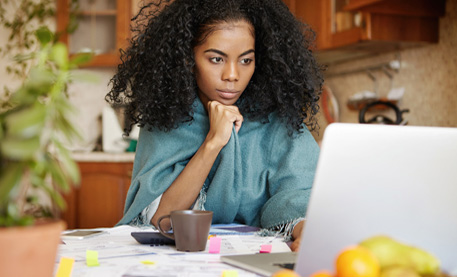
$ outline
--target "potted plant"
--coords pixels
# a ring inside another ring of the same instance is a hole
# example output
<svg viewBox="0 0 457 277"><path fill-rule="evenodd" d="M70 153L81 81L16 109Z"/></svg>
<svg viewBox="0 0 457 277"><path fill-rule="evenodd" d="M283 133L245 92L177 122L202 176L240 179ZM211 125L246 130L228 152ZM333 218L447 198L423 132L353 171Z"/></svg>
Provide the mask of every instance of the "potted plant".
<svg viewBox="0 0 457 277"><path fill-rule="evenodd" d="M70 151L65 146L65 142L80 137L69 118L75 110L67 96L67 87L72 78L71 69L76 68L78 64L87 62L91 58L90 54L77 55L70 60L66 46L57 42L57 37L46 26L41 26L33 33L39 46L36 51L14 56L17 63L22 64L24 81L20 88L8 93L2 101L0 115L0 276L52 276L61 231L65 228L64 222L58 219L58 212L66 206L62 196L74 184L78 184L80 177L77 165L72 158Z"/></svg>

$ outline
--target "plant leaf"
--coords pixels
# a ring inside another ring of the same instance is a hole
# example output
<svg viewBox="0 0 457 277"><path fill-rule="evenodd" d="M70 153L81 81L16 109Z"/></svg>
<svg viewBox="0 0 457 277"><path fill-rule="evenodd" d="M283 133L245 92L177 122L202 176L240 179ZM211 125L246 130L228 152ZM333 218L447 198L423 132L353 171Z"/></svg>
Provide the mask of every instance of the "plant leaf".
<svg viewBox="0 0 457 277"><path fill-rule="evenodd" d="M49 193L49 195L56 205L62 210L64 210L66 208L66 204L64 199L60 193L54 190L50 190Z"/></svg>
<svg viewBox="0 0 457 277"><path fill-rule="evenodd" d="M91 61L94 55L93 53L78 53L71 58L70 63L72 65L76 66L88 63L90 61Z"/></svg>
<svg viewBox="0 0 457 277"><path fill-rule="evenodd" d="M20 182L24 169L24 165L20 163L9 163L4 169L1 173L0 180L0 207L3 207L8 201L11 192L16 185Z"/></svg>
<svg viewBox="0 0 457 277"><path fill-rule="evenodd" d="M6 209L5 214L3 214L0 218L0 226L7 226L5 227L14 226L27 226L33 224L34 220L35 219L31 216L27 215L22 215L19 210L16 204L17 203L8 203Z"/></svg>
<svg viewBox="0 0 457 277"><path fill-rule="evenodd" d="M3 138L4 134L4 125L3 121L4 121L3 117L0 117L0 142Z"/></svg>
<svg viewBox="0 0 457 277"><path fill-rule="evenodd" d="M52 158L48 160L47 166L51 174L51 176L54 182L58 187L64 191L69 191L70 187L67 178L62 170L58 161Z"/></svg>
<svg viewBox="0 0 457 277"><path fill-rule="evenodd" d="M46 107L39 103L35 103L33 106L25 107L25 108L14 113L9 114L5 120L7 129L9 135L15 136L23 138L29 138L40 134L44 126L44 122L46 115Z"/></svg>
<svg viewBox="0 0 457 277"><path fill-rule="evenodd" d="M43 189L46 193L57 206L61 209L65 209L66 207L65 201L59 192L57 191L53 188L44 183L42 183L38 184L38 186Z"/></svg>
<svg viewBox="0 0 457 277"><path fill-rule="evenodd" d="M34 137L26 139L18 139L14 137L6 137L1 143L0 151L1 151L3 155L12 159L26 160L32 158L35 153L40 147L40 139L38 136L34 136Z"/></svg>
<svg viewBox="0 0 457 277"><path fill-rule="evenodd" d="M59 142L55 140L54 142L60 154L61 161L61 165L63 169L67 174L70 178L74 186L75 185L79 185L80 181L80 173L79 168L77 164L72 158L68 150Z"/></svg>
<svg viewBox="0 0 457 277"><path fill-rule="evenodd" d="M55 119L55 123L59 131L64 135L68 142L72 142L75 138L77 139L81 139L81 135L75 127L70 121L67 117L62 115L63 116L59 116ZM58 110L59 114L61 111Z"/></svg>
<svg viewBox="0 0 457 277"><path fill-rule="evenodd" d="M51 56L52 58L61 69L68 69L69 61L67 48L65 44L59 42L55 44L52 48L51 52Z"/></svg>
<svg viewBox="0 0 457 277"><path fill-rule="evenodd" d="M35 53L29 53L27 54L19 54L13 57L15 58L12 59L18 63L22 63L23 68L24 67L27 65L21 62L23 62L35 58Z"/></svg>
<svg viewBox="0 0 457 277"><path fill-rule="evenodd" d="M49 92L52 86L56 79L56 75L47 70L39 68L31 68L28 79L25 86L26 91L30 94L34 94L38 95L50 93Z"/></svg>
<svg viewBox="0 0 457 277"><path fill-rule="evenodd" d="M49 30L47 26L42 26L36 30L35 34L37 38L40 43L42 48L46 46L47 44L53 40L53 33Z"/></svg>

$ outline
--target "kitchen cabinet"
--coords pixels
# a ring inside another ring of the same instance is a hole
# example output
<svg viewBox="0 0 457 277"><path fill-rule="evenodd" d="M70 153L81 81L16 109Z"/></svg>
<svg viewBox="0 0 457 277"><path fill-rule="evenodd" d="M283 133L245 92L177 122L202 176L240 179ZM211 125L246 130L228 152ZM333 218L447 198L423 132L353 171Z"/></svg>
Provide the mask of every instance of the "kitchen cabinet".
<svg viewBox="0 0 457 277"><path fill-rule="evenodd" d="M78 162L81 174L81 182L79 186L72 189L70 193L64 196L67 203L67 208L61 217L67 224L67 229L82 228L112 227L122 218L126 196L130 185L133 162L90 162Z"/></svg>
<svg viewBox="0 0 457 277"><path fill-rule="evenodd" d="M309 24L317 32L316 44L319 61L326 64L393 51L409 48L431 43L437 43L439 38L439 17L445 14L445 0L404 0L400 1L394 0L283 0L297 18Z"/></svg>
<svg viewBox="0 0 457 277"><path fill-rule="evenodd" d="M127 47L130 34L130 22L132 6L130 0L78 0L79 7L76 12L78 27L74 33L70 34L63 32L65 29L70 21L70 7L72 0L57 0L57 31L63 33L59 39L68 46L70 55L89 49L95 51L95 57L89 63L83 66L94 67L113 67L118 65L120 61L120 56L119 49Z"/></svg>

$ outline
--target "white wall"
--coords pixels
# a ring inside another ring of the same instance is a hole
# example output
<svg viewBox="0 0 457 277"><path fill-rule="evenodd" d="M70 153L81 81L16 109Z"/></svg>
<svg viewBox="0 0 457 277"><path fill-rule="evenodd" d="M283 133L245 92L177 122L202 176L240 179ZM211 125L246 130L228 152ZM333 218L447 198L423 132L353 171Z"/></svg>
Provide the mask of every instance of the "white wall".
<svg viewBox="0 0 457 277"><path fill-rule="evenodd" d="M88 82L76 82L71 85L69 89L70 98L75 106L77 107L79 113L75 118L75 125L79 127L80 131L84 138L84 140L78 143L74 143L73 150L80 151L90 151L94 148L97 138L101 135L102 129L100 118L104 107L108 105L104 99L109 90L108 83L115 72L115 68L102 68L98 69L84 69L78 71L90 74L96 77L98 81L94 83Z"/></svg>

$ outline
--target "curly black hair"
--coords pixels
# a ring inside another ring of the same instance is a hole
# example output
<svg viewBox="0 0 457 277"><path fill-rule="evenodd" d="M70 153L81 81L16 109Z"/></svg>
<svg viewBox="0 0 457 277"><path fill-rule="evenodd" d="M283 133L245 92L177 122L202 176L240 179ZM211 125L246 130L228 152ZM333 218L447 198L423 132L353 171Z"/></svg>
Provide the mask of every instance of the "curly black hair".
<svg viewBox="0 0 457 277"><path fill-rule="evenodd" d="M125 51L121 50L121 61L114 76L111 80L112 87L105 99L112 104L127 105L126 113L132 125L137 124L141 127L147 125L164 130L170 130L194 119L192 105L197 96L197 87L193 72L195 64L193 48L204 41L217 23L245 20L253 26L255 31L255 71L247 87L236 104L244 116L253 120L268 121L268 115L275 110L291 130L300 132L304 123L311 131L318 128L316 116L319 110L318 103L323 81L322 70L312 52L315 35L308 25L297 20L281 0L156 0L144 5L136 17L132 19L136 22L130 47Z"/></svg>

